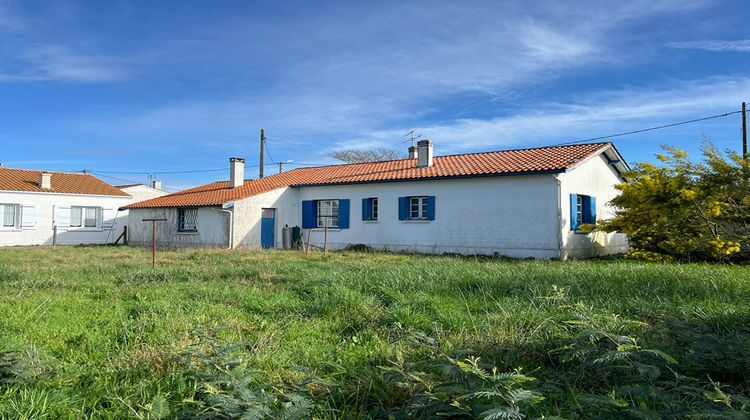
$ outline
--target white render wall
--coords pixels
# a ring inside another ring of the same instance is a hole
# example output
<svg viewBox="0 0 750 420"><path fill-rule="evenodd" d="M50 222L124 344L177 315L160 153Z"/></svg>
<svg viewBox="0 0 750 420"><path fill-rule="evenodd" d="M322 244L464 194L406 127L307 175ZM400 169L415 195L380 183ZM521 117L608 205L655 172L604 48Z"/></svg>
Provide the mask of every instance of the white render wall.
<svg viewBox="0 0 750 420"><path fill-rule="evenodd" d="M177 208L130 209L128 217L128 244L138 246L151 246L152 240L152 222L145 222L141 219L166 218L167 221L156 222L157 246L163 248L196 247L228 247L228 226L229 215L218 207L199 207L197 217L198 232L177 232Z"/></svg>
<svg viewBox="0 0 750 420"><path fill-rule="evenodd" d="M503 176L407 182L380 183L311 187L300 187L299 207L302 200L350 199L350 229L329 229L328 242L332 248L342 248L352 244L364 244L376 249L430 253L495 254L516 257L559 258L559 235L557 209L557 181L550 175L526 175L522 176ZM398 197L419 195L435 196L435 221L398 221ZM362 197L379 197L379 220L374 222L361 220ZM282 224L301 225L301 209L297 208L292 218L278 221ZM323 231L313 231L311 243L322 247Z"/></svg>
<svg viewBox="0 0 750 420"><path fill-rule="evenodd" d="M168 194L167 192L149 187L145 185L134 185L132 186L118 188L122 191L130 195L132 198L130 202L134 203L146 200L163 196Z"/></svg>
<svg viewBox="0 0 750 420"><path fill-rule="evenodd" d="M301 226L301 208L300 189L285 187L235 202L233 210L234 214L234 221L233 234L235 247L252 248L261 248L261 224L262 208L276 208L275 243L277 248L282 247L282 238L281 231L286 223L291 227L296 225Z"/></svg>
<svg viewBox="0 0 750 420"><path fill-rule="evenodd" d="M104 211L104 219L110 219L116 215L117 219L111 229L95 228L58 228L57 243L61 245L84 244L96 244L111 243L119 236L126 221L123 212L117 212L118 208L131 202L131 198L127 196L107 196L53 193L0 191L0 203L7 204L17 204L36 207L36 223L32 226L15 229L0 229L0 246L29 245L51 245L53 241L53 206L88 206L109 209Z"/></svg>
<svg viewBox="0 0 750 420"><path fill-rule="evenodd" d="M591 158L565 173L556 176L560 181L560 198L561 202L563 258L586 258L594 256L628 252L628 240L625 234L615 233L595 232L587 234L577 233L570 230L570 194L581 194L596 197L597 220L609 219L615 214L610 202L618 193L614 186L624 181L618 175L615 169L608 163L608 159L604 153Z"/></svg>

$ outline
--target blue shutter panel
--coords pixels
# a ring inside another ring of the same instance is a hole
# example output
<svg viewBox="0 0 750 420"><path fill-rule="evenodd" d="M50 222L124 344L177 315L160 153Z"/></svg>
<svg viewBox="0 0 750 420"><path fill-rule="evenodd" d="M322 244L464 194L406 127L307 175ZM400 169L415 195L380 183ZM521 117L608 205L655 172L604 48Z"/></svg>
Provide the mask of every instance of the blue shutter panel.
<svg viewBox="0 0 750 420"><path fill-rule="evenodd" d="M597 219L596 206L596 198L592 196L590 197L589 198L589 221L588 219L586 223L595 224Z"/></svg>
<svg viewBox="0 0 750 420"><path fill-rule="evenodd" d="M368 198L363 198L362 201L362 220L365 221L371 220L371 200Z"/></svg>
<svg viewBox="0 0 750 420"><path fill-rule="evenodd" d="M570 227L572 231L577 230L579 226L579 222L577 216L577 194L570 194Z"/></svg>
<svg viewBox="0 0 750 420"><path fill-rule="evenodd" d="M350 199L339 199L339 229L349 229L350 211Z"/></svg>
<svg viewBox="0 0 750 420"><path fill-rule="evenodd" d="M399 197L399 220L408 220L409 218L409 197Z"/></svg>
<svg viewBox="0 0 750 420"><path fill-rule="evenodd" d="M435 196L428 196L427 199L427 220L431 220L429 221L435 220Z"/></svg>
<svg viewBox="0 0 750 420"><path fill-rule="evenodd" d="M316 213L316 204L314 200L306 200L302 202L302 227L306 229L311 229L317 227Z"/></svg>

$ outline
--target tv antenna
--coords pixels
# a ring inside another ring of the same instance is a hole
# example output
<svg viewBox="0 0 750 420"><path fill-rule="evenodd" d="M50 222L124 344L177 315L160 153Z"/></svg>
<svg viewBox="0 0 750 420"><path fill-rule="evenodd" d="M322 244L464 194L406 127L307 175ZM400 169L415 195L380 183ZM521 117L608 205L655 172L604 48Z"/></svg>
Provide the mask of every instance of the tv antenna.
<svg viewBox="0 0 750 420"><path fill-rule="evenodd" d="M402 137L411 137L403 142L409 141L411 142L411 146L414 146L415 140L417 140L423 136L421 134L417 134L415 130L411 130L406 134Z"/></svg>

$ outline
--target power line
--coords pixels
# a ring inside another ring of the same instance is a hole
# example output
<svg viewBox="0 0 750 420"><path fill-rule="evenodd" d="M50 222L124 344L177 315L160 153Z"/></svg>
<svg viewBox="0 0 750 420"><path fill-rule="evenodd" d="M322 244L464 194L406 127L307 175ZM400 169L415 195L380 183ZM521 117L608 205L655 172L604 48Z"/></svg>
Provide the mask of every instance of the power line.
<svg viewBox="0 0 750 420"><path fill-rule="evenodd" d="M552 146L559 146L577 144L623 136L651 131L666 128L702 121L719 118L740 113L742 111L734 111L700 118L663 125L642 129L614 134L574 141L552 144Z"/></svg>

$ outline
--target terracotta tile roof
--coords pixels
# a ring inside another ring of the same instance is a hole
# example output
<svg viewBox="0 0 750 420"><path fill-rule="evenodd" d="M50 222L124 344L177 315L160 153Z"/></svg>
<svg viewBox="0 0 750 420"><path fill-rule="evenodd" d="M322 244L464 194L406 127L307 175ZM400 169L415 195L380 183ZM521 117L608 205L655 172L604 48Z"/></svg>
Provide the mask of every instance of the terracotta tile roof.
<svg viewBox="0 0 750 420"><path fill-rule="evenodd" d="M426 168L417 168L415 159L409 159L353 164L334 165L296 169L255 180L245 180L243 187L229 188L229 181L220 181L156 198L128 205L124 208L177 207L184 206L213 206L220 205L282 187L358 183L435 179L457 177L554 172L561 172L588 157L611 146L611 143L593 143L577 145L509 150L445 156L438 156L434 158L433 166Z"/></svg>
<svg viewBox="0 0 750 420"><path fill-rule="evenodd" d="M15 191L34 192L57 193L100 195L122 196L127 197L129 195L115 187L89 174L81 174L58 172L9 168L0 168L0 191ZM51 189L42 189L39 185L40 175L42 172L51 173Z"/></svg>

